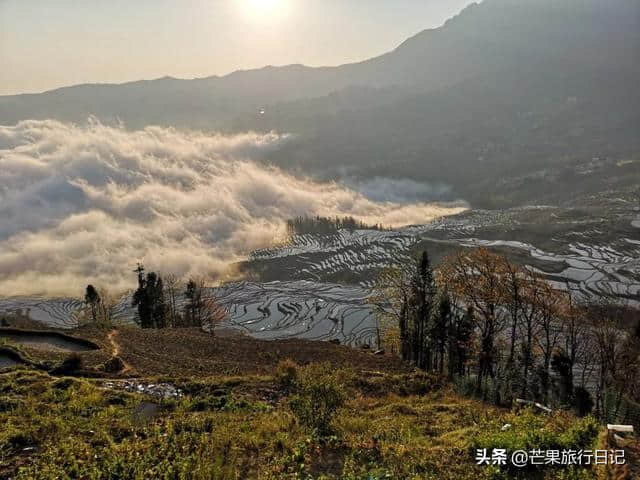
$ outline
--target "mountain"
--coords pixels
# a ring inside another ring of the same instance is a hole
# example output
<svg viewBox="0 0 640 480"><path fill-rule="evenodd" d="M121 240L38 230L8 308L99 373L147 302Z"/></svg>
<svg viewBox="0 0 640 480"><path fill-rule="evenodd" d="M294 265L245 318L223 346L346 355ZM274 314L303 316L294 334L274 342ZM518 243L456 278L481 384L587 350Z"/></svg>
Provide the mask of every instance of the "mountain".
<svg viewBox="0 0 640 480"><path fill-rule="evenodd" d="M481 5L473 4L439 28L425 31L408 40L390 53L359 63L327 68L311 68L297 65L236 72L226 76L189 80L166 78L115 85L92 84L63 88L41 94L0 97L0 120L6 124L29 118L55 117L65 120L83 121L88 114L104 118L119 117L132 127L152 123L202 127L223 125L237 114L282 101L323 96L350 86L410 86L426 92L454 85L489 72L563 66L567 70L619 67L637 68L637 57L640 38L638 3L631 0L614 0L607 2L569 0L560 3L547 0L488 0Z"/></svg>
<svg viewBox="0 0 640 480"><path fill-rule="evenodd" d="M489 0L471 5L439 28L423 31L387 54L358 63L317 69L296 65L235 72L227 76L190 80L167 78L116 85L80 85L38 94L0 97L0 124L12 124L26 118L53 118L80 123L92 114L104 121L122 120L130 129L152 124L230 131L274 129L298 134L284 150L275 153L272 160L282 166L332 178L339 176L401 176L454 186L453 193L487 203L486 186L493 187L496 176L522 177L551 167L571 176L564 163L598 157L635 158L640 150L640 97L636 88L640 83L640 3L635 0ZM516 203L532 199L536 192L522 193L516 185L515 192L499 192L497 201Z"/></svg>

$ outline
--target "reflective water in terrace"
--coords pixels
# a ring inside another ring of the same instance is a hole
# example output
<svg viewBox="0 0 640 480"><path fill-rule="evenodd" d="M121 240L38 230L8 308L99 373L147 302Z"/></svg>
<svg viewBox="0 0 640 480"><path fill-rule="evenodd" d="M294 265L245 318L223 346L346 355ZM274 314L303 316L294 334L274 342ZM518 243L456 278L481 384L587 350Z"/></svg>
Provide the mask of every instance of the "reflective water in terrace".
<svg viewBox="0 0 640 480"><path fill-rule="evenodd" d="M1 369L17 365L21 364L8 356L4 354L0 353L0 369Z"/></svg>
<svg viewBox="0 0 640 480"><path fill-rule="evenodd" d="M357 286L348 286L307 281L261 283L239 282L212 289L208 292L227 310L229 318L223 326L237 329L254 337L267 340L293 338L302 338L312 340L339 340L343 343L351 345L375 344L376 334L375 316L366 301L370 290ZM29 310L30 316L48 325L59 327L75 327L74 313L82 307L82 302L70 299L9 298L0 300L0 311ZM132 322L135 317L135 311L131 306L131 297L124 297L116 309L116 319L123 322ZM178 303L184 305L184 297Z"/></svg>
<svg viewBox="0 0 640 480"><path fill-rule="evenodd" d="M95 348L88 343L68 337L53 334L28 332L24 333L16 332L6 332L0 331L0 339L4 339L15 343L41 349L69 352L77 352L94 350Z"/></svg>

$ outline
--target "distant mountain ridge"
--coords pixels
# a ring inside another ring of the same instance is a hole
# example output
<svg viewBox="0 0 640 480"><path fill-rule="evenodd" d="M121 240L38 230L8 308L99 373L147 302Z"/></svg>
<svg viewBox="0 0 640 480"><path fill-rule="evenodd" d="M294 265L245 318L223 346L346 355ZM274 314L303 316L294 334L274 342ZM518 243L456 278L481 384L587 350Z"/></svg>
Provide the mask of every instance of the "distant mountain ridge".
<svg viewBox="0 0 640 480"><path fill-rule="evenodd" d="M235 117L278 102L325 96L348 87L411 87L425 93L452 86L472 78L501 70L548 63L561 64L567 62L566 68L618 66L637 55L640 44L638 3L630 0L613 0L605 2L570 0L561 2L546 0L487 0L481 4L472 4L439 28L424 31L406 41L393 51L366 61L334 67L313 68L295 65L234 72L226 76L187 80L166 78L115 85L91 84L66 87L43 93L0 97L0 123L11 124L23 119L50 117L81 122L90 114L106 119L119 118L134 128L152 123L204 128L225 128Z"/></svg>
<svg viewBox="0 0 640 480"><path fill-rule="evenodd" d="M640 157L640 10L638 0L489 0L471 5L440 27L418 33L387 54L357 63L317 68L293 65L235 72L227 76L188 80L166 78L115 85L80 85L38 94L0 97L0 124L12 124L25 119L51 118L82 123L91 114L106 122L122 120L128 128L140 128L152 124L228 132L277 130L294 133L293 140L272 155L270 160L281 167L326 178L353 177L400 177L428 183L452 185L452 198L463 198L491 208L537 200L541 192L561 195L588 186L596 191L608 182L626 189L635 176L612 169L589 179L572 174L579 163L597 157L627 160Z"/></svg>

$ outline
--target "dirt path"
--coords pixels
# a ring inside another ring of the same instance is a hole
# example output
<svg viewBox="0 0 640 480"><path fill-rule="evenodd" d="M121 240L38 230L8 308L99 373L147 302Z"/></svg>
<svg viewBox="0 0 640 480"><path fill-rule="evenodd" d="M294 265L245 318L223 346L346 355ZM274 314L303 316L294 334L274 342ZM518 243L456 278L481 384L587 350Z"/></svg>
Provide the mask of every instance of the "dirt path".
<svg viewBox="0 0 640 480"><path fill-rule="evenodd" d="M125 360L120 357L121 348L116 339L118 333L117 329L112 329L109 334L107 338L112 348L111 353L112 357L118 357L122 360L124 367L120 373L125 373L133 369Z"/></svg>

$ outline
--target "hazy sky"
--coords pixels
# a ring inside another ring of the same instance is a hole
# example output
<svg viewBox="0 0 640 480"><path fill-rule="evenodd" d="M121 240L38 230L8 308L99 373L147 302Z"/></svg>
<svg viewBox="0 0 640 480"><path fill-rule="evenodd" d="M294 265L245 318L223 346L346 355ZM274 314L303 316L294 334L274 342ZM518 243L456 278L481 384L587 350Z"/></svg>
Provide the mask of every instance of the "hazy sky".
<svg viewBox="0 0 640 480"><path fill-rule="evenodd" d="M439 26L473 0L0 0L0 94L35 92L84 82L119 82L160 77L167 75L184 78L201 77L261 66L300 63L311 65L332 65L362 60L393 49L406 38L424 29Z"/></svg>

